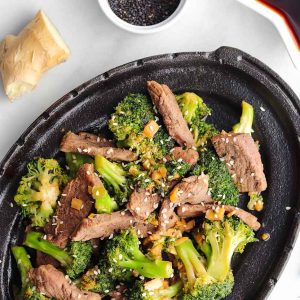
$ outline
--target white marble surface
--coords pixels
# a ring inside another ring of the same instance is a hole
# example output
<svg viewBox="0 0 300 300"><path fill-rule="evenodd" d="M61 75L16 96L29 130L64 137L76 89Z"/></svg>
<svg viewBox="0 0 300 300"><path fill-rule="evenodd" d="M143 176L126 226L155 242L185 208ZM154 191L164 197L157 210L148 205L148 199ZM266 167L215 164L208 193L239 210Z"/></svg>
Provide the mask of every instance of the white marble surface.
<svg viewBox="0 0 300 300"><path fill-rule="evenodd" d="M272 24L259 15L233 0L189 0L181 19L172 27L166 31L148 36L139 36L125 32L111 24L102 13L99 8L96 0L45 0L41 1L31 0L0 0L0 40L8 33L16 34L33 16L38 9L43 9L56 25L71 49L72 54L67 62L51 70L44 76L35 90L21 99L12 103L8 101L0 88L0 159L2 159L10 147L27 127L52 103L69 91L85 81L116 66L139 58L162 53L186 51L209 51L225 45L239 48L263 61L279 74L294 90L300 98L300 72L296 71L289 57L281 38ZM268 300L277 300L281 299L292 300L300 298L300 240L299 238L290 259L280 279Z"/></svg>

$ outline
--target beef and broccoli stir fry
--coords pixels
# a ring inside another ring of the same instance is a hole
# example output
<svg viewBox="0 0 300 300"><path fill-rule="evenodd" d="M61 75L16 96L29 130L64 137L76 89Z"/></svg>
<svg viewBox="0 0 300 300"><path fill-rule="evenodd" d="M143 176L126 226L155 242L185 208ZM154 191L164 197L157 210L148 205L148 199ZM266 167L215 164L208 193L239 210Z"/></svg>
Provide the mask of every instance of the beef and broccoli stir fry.
<svg viewBox="0 0 300 300"><path fill-rule="evenodd" d="M108 122L108 126L114 138L110 139L87 132L74 133L70 131L64 135L59 149L65 153L65 165L52 158L36 158L27 164L27 172L21 179L14 200L21 208L23 214L30 223L27 227L23 244L11 246L20 275L21 287L15 291L15 298L28 300L105 299L152 300L185 299L213 300L222 299L231 293L234 286L234 273L231 267L232 256L243 252L248 243L256 242L255 233L261 226L254 215L238 207L240 193L249 194L248 210L263 210L263 199L260 193L267 188L267 184L257 142L251 136L254 111L251 105L243 101L240 121L228 132L220 131L206 120L213 112L200 96L189 91L175 96L168 86L152 81L147 81L148 95L138 94L129 94L117 105Z"/></svg>

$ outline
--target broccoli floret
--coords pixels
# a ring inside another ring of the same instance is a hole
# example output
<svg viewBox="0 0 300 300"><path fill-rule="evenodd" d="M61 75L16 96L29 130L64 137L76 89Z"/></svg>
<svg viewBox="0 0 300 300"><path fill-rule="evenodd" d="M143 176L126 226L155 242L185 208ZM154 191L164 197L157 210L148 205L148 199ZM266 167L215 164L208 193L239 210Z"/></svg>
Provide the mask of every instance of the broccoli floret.
<svg viewBox="0 0 300 300"><path fill-rule="evenodd" d="M232 217L233 218L227 218L222 221L216 221L212 222L208 221L204 222L203 227L203 233L206 238L199 243L200 249L203 249L208 261L207 272L218 281L224 281L231 270L231 261L232 257L235 252L242 253L247 244L256 241L253 230L240 219Z"/></svg>
<svg viewBox="0 0 300 300"><path fill-rule="evenodd" d="M222 281L219 281L209 274L206 268L206 260L199 253L195 248L192 242L189 238L184 237L176 241L175 247L179 258L182 262L184 267L180 269L180 275L183 281L184 285L184 293L180 299L187 300L205 300L209 299L214 300L222 299L231 293L234 284L234 280L231 270L227 275L226 279Z"/></svg>
<svg viewBox="0 0 300 300"><path fill-rule="evenodd" d="M215 127L215 126L211 124L204 121L199 120L195 120L191 126L193 136L196 143L196 147L200 147L206 144L207 141L213 137L213 136L218 134L219 132Z"/></svg>
<svg viewBox="0 0 300 300"><path fill-rule="evenodd" d="M166 156L175 145L174 141L168 134L165 129L161 127L152 139L147 137L142 133L137 133L139 134L134 133L130 134L126 141L126 146L137 152L143 161L148 160L153 164L161 159Z"/></svg>
<svg viewBox="0 0 300 300"><path fill-rule="evenodd" d="M233 126L233 132L236 133L247 133L251 134L253 132L252 127L254 115L254 111L253 106L248 103L244 101L242 101L242 114L240 118L240 122L237 124Z"/></svg>
<svg viewBox="0 0 300 300"><path fill-rule="evenodd" d="M129 196L130 190L129 183L126 177L127 173L125 169L119 164L109 161L104 157L100 155L96 155L95 160L95 167L97 171L101 176L107 185L109 187L110 187L114 195L114 197L118 204L122 205L122 203L127 202L128 194Z"/></svg>
<svg viewBox="0 0 300 300"><path fill-rule="evenodd" d="M242 101L242 113L240 118L240 122L233 126L233 132L236 133L247 133L251 134L253 132L252 127L254 116L254 111L253 106L246 102L247 101ZM249 193L249 195L250 199L247 206L249 210L255 210L259 211L263 209L263 198L260 193L257 192Z"/></svg>
<svg viewBox="0 0 300 300"><path fill-rule="evenodd" d="M194 93L186 92L181 95L177 96L176 97L179 105L184 118L188 124L193 135L197 147L201 147L206 143L208 139L217 134L218 134L218 130L211 124L204 121L204 118L211 114L211 109L203 102L202 98Z"/></svg>
<svg viewBox="0 0 300 300"><path fill-rule="evenodd" d="M110 267L109 270L113 279L121 281L129 281L132 277L132 270L136 271L142 276L149 278L170 278L173 274L172 263L168 261L156 260L151 260L144 255L139 248L139 240L134 228L129 230L123 230L120 234L115 236L113 239L107 241L105 249L105 255Z"/></svg>
<svg viewBox="0 0 300 300"><path fill-rule="evenodd" d="M109 122L109 128L113 133L117 141L122 141L126 140L128 136L132 133L138 133L142 132L144 127L149 121L154 119L154 113L153 108L150 101L147 96L140 94L130 94L122 100L117 106Z"/></svg>
<svg viewBox="0 0 300 300"><path fill-rule="evenodd" d="M177 160L173 159L166 162L165 165L166 168L168 173L168 180L171 180L183 177L187 174L191 167L191 165L182 160Z"/></svg>
<svg viewBox="0 0 300 300"><path fill-rule="evenodd" d="M155 186L155 184L150 175L149 170L145 170L142 166L142 165L134 163L130 163L125 166L125 168L128 172L130 185L132 186L136 186L136 185L143 189L152 190Z"/></svg>
<svg viewBox="0 0 300 300"><path fill-rule="evenodd" d="M181 281L179 280L175 283L169 286L167 282L162 279L154 279L147 282L140 280L136 280L134 283L126 292L125 298L132 300L160 300L171 299L180 293L182 289L183 285Z"/></svg>
<svg viewBox="0 0 300 300"><path fill-rule="evenodd" d="M175 142L168 133L165 128L161 126L157 133L154 135L153 139L153 143L158 146L159 146L160 151L159 152L158 159L161 159L169 154L171 149L175 147Z"/></svg>
<svg viewBox="0 0 300 300"><path fill-rule="evenodd" d="M42 234L38 232L28 232L25 239L24 244L29 247L42 252L51 256L60 262L65 269L68 276L72 279L76 278L85 271L89 264L91 260L93 249L92 245L90 241L84 242L78 242L72 241L69 246L67 250L62 249L55 245L49 241L44 239Z"/></svg>
<svg viewBox="0 0 300 300"><path fill-rule="evenodd" d="M30 162L27 166L27 174L23 176L19 184L14 200L22 209L23 214L31 219L33 226L43 227L49 220L53 214L56 207L59 196L64 185L67 183L68 179L57 161L53 159L38 158Z"/></svg>
<svg viewBox="0 0 300 300"><path fill-rule="evenodd" d="M119 103L109 122L109 128L113 133L118 142L118 145L124 147L128 147L134 151L144 160L149 160L156 161L161 159L168 154L170 150L174 147L175 143L164 128L161 125L160 127L153 137L149 138L144 133L145 126L151 121L155 122L159 120L155 113L151 103L147 96L140 94L130 94Z"/></svg>
<svg viewBox="0 0 300 300"><path fill-rule="evenodd" d="M97 213L110 213L118 209L118 205L115 200L111 197L110 196L107 191L103 185L99 186L96 186L92 188L92 196L95 201L95 206Z"/></svg>
<svg viewBox="0 0 300 300"><path fill-rule="evenodd" d="M17 263L17 266L20 274L21 280L21 290L15 295L15 299L24 300L45 300L49 299L49 298L42 294L38 292L34 286L30 281L28 275L29 270L33 267L32 266L29 256L24 247L17 246L13 246L11 250L14 257Z"/></svg>
<svg viewBox="0 0 300 300"><path fill-rule="evenodd" d="M196 94L191 92L186 92L182 94L177 96L176 97L176 98L186 121L190 124L193 122L194 118L197 118L202 119L211 114L211 109L208 107L206 105L203 101L203 99Z"/></svg>
<svg viewBox="0 0 300 300"><path fill-rule="evenodd" d="M107 261L104 259L100 259L100 261L98 265L88 270L80 279L79 287L83 290L95 292L105 294L107 294L114 289L115 283L115 282L111 277L109 272L108 271L109 267Z"/></svg>
<svg viewBox="0 0 300 300"><path fill-rule="evenodd" d="M247 206L248 209L251 210L261 211L262 210L264 205L264 201L262 195L258 192L250 192L252 193L248 193L248 194L250 198L248 203Z"/></svg>
<svg viewBox="0 0 300 300"><path fill-rule="evenodd" d="M88 163L92 164L94 163L94 159L91 157L90 156L77 153L65 153L65 157L70 176L73 178L75 177L79 169L83 164Z"/></svg>
<svg viewBox="0 0 300 300"><path fill-rule="evenodd" d="M239 193L237 188L234 183L226 166L224 162L222 162L214 151L210 149L208 149L200 154L200 158L197 164L194 168L191 173L198 176L205 172L209 177L209 190L213 199L216 201L219 201L225 204L232 205L236 206L239 200Z"/></svg>

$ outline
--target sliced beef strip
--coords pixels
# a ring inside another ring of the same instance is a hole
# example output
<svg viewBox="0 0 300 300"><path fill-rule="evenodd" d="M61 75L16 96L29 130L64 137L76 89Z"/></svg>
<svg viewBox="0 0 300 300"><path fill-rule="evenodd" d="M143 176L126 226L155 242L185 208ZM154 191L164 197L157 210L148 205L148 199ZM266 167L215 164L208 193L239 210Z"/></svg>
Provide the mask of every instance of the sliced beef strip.
<svg viewBox="0 0 300 300"><path fill-rule="evenodd" d="M181 159L185 162L192 166L196 164L199 158L199 155L197 151L191 148L185 149L181 147L176 147L171 150L171 152L172 154L167 157L168 160L172 160L173 159L177 160Z"/></svg>
<svg viewBox="0 0 300 300"><path fill-rule="evenodd" d="M203 202L213 202L212 198L208 194L208 184L209 176L203 174L199 176L192 176L185 178L179 183L176 185L171 193L176 192L176 198L173 202L181 205L185 203L196 204Z"/></svg>
<svg viewBox="0 0 300 300"><path fill-rule="evenodd" d="M77 174L77 177L68 183L63 192L60 200L60 204L57 208L55 214L51 223L48 223L45 227L45 233L47 234L47 238L60 247L63 248L67 245L68 241L75 229L82 220L89 215L94 205L93 200L88 191L89 187L98 186L102 184L98 176L94 172L94 168L93 164L83 164L80 168ZM72 199L75 198L82 200L82 208L78 210L71 207Z"/></svg>
<svg viewBox="0 0 300 300"><path fill-rule="evenodd" d="M153 103L157 108L160 114L162 115L164 123L170 135L179 145L184 146L191 147L195 147L195 142L186 122L182 114L179 106L176 100L175 96L167 85L161 84L154 81L148 81L147 83L148 91L151 97Z"/></svg>
<svg viewBox="0 0 300 300"><path fill-rule="evenodd" d="M86 132L79 132L78 135L86 140L91 142L96 143L101 147L115 147L115 143L111 140L109 140L103 137L93 134Z"/></svg>
<svg viewBox="0 0 300 300"><path fill-rule="evenodd" d="M170 228L174 227L179 218L175 212L174 209L174 204L167 198L165 198L162 203L159 213L158 219L159 223L159 231L163 232Z"/></svg>
<svg viewBox="0 0 300 300"><path fill-rule="evenodd" d="M120 161L133 161L137 159L136 154L129 150L125 149L117 148L109 146L100 146L99 143L92 141L92 138L87 138L81 135L76 134L69 131L63 138L59 149L63 152L68 152L85 154L90 156L101 155L111 160Z"/></svg>
<svg viewBox="0 0 300 300"><path fill-rule="evenodd" d="M177 212L178 216L182 218L191 218L199 216L206 213L207 210L214 208L215 208L219 205L211 204L204 203L202 204L193 205L189 204L185 204L179 207L178 206ZM258 222L256 217L250 213L244 210L237 207L226 205L223 206L227 213L232 213L239 218L253 229L256 231L261 227L260 223Z"/></svg>
<svg viewBox="0 0 300 300"><path fill-rule="evenodd" d="M29 278L33 283L36 287L39 292L44 293L47 297L52 297L58 300L72 300L76 299L95 300L101 300L101 295L91 292L82 291L69 281L66 279L64 274L51 265L43 265L39 267L30 270L28 274Z"/></svg>
<svg viewBox="0 0 300 300"><path fill-rule="evenodd" d="M132 193L130 196L129 203L128 201L127 207L134 217L144 220L147 219L150 214L157 208L161 199L159 195L155 193L155 194L150 193L145 189L140 188L136 188Z"/></svg>
<svg viewBox="0 0 300 300"><path fill-rule="evenodd" d="M224 131L212 138L212 142L219 157L224 160L231 175L240 192L259 192L264 191L267 187L266 177L263 170L263 166L260 154L257 145L250 134L236 133L226 133Z"/></svg>
<svg viewBox="0 0 300 300"><path fill-rule="evenodd" d="M134 217L128 212L122 211L118 211L110 214L96 214L91 217L83 219L81 223L73 235L71 240L78 241L86 241L95 238L104 238L108 237L112 234L119 230L126 229L133 225L135 221Z"/></svg>
<svg viewBox="0 0 300 300"><path fill-rule="evenodd" d="M149 223L145 223L139 222L133 226L135 229L137 233L140 238L144 238L152 234L156 231L157 227Z"/></svg>
<svg viewBox="0 0 300 300"><path fill-rule="evenodd" d="M83 219L81 223L76 230L72 236L72 240L77 241L85 241L90 240L94 238L99 238L103 239L121 230L126 229L132 227L136 228L138 235L143 235L145 238L148 234L148 232L153 232L153 226L149 224L145 224L139 220L138 220L128 211L119 211L109 214L96 214L88 218Z"/></svg>

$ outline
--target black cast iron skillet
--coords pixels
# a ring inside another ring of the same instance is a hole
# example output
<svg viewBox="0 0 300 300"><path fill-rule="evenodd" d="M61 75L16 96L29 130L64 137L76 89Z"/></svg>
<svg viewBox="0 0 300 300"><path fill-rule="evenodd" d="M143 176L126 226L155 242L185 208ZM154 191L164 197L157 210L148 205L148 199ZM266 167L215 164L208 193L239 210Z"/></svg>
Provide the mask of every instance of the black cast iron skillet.
<svg viewBox="0 0 300 300"><path fill-rule="evenodd" d="M263 227L258 233L258 237L264 232L270 233L270 240L249 245L243 255L235 257L233 267L236 280L234 291L227 299L264 299L276 283L292 249L299 228L300 162L300 103L296 96L281 78L258 60L234 48L223 47L213 52L207 53L184 53L163 55L142 59L122 66L100 75L70 92L55 103L36 120L17 141L0 164L0 257L1 261L0 286L0 299L12 299L12 284L18 284L18 275L9 250L11 245L22 242L24 226L18 208L11 203L19 180L25 170L26 163L36 156L61 158L59 151L59 144L65 130L79 131L87 129L95 131L106 130L105 125L108 116L119 101L130 92L146 92L146 80L151 79L168 84L174 92L193 91L201 95L214 110L211 120L220 129L230 130L231 126L239 120L241 99L246 99L255 107L254 137L259 140L269 188L264 194L265 202L265 210L257 214ZM245 205L242 199L240 204ZM289 205L292 209L286 210Z"/></svg>

